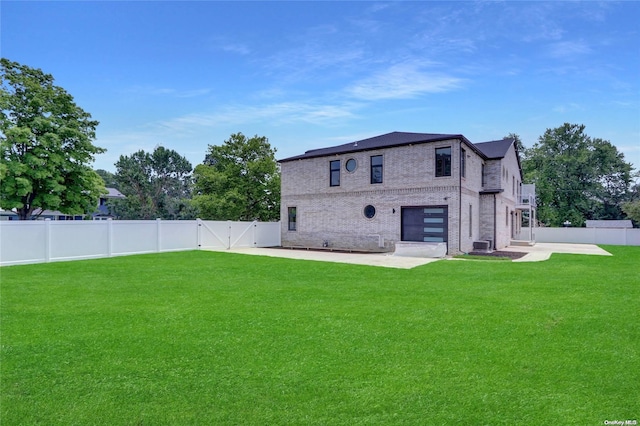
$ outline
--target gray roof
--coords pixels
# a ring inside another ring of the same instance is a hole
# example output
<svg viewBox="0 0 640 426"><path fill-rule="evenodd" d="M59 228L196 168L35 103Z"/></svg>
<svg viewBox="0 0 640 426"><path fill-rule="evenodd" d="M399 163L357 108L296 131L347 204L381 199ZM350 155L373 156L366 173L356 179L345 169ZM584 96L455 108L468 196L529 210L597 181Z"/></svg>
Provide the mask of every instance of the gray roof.
<svg viewBox="0 0 640 426"><path fill-rule="evenodd" d="M340 145L318 149L308 150L304 154L286 158L279 160L279 162L283 162L341 154L385 148L413 144L443 141L453 139L458 139L462 141L483 158L488 159L494 159L503 158L510 147L514 143L514 139L506 139L474 144L461 134L443 134L421 133L397 132L392 132L386 134Z"/></svg>
<svg viewBox="0 0 640 426"><path fill-rule="evenodd" d="M480 143L476 143L475 146L482 152L483 152L488 159L497 159L504 158L507 152L510 147L514 142L514 138L504 138L506 139L499 140Z"/></svg>
<svg viewBox="0 0 640 426"><path fill-rule="evenodd" d="M393 132L382 135L349 143L336 146L317 149L306 151L304 154L279 160L279 162L283 162L340 154L386 148L411 144L442 141L452 139L461 139L473 148L473 144L466 139L463 135L457 134L441 134L419 133Z"/></svg>
<svg viewBox="0 0 640 426"><path fill-rule="evenodd" d="M102 196L102 198L126 198L120 191L114 188L109 187L105 187L108 192L108 194Z"/></svg>
<svg viewBox="0 0 640 426"><path fill-rule="evenodd" d="M586 227L589 228L633 228L632 221L630 220L586 220Z"/></svg>

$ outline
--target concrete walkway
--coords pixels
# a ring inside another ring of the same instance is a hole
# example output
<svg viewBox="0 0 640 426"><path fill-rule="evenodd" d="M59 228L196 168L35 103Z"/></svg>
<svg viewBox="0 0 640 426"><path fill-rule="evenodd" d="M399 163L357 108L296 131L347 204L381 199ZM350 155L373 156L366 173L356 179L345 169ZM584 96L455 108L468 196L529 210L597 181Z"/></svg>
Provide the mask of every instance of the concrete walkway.
<svg viewBox="0 0 640 426"><path fill-rule="evenodd" d="M409 269L440 260L451 259L422 258L398 256L388 253L373 253L369 254L291 249L273 248L239 248L228 250L215 250L226 252L250 255L277 257L295 259L365 265L394 268ZM503 249L504 251L521 252L528 253L523 257L513 262L524 262L543 261L549 259L552 253L561 253L595 255L612 255L596 245L586 244L537 243L533 246L510 246Z"/></svg>
<svg viewBox="0 0 640 426"><path fill-rule="evenodd" d="M609 256L612 254L593 244L581 244L559 243L537 243L533 246L510 246L502 250L505 251L522 252L527 253L524 257L514 260L514 262L524 262L543 261L549 259L552 253L580 254L587 255L604 255Z"/></svg>

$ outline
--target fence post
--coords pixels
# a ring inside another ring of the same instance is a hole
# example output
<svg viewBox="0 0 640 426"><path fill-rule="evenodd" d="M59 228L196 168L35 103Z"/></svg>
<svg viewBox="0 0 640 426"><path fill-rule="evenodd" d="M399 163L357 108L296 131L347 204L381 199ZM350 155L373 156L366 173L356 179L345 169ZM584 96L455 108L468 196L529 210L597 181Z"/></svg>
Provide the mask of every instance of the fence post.
<svg viewBox="0 0 640 426"><path fill-rule="evenodd" d="M232 221L228 220L230 221L227 221L228 228L227 231L228 242L227 243L227 249L229 250L231 247L231 237Z"/></svg>
<svg viewBox="0 0 640 426"><path fill-rule="evenodd" d="M50 262L51 256L51 237L50 233L51 219L47 218L46 217L44 222L45 232L45 261L46 263Z"/></svg>
<svg viewBox="0 0 640 426"><path fill-rule="evenodd" d="M112 218L108 218L107 221L107 253L108 257L112 257L113 249L113 222Z"/></svg>
<svg viewBox="0 0 640 426"><path fill-rule="evenodd" d="M156 230L157 234L156 243L156 251L159 252L161 251L161 220L162 219L158 218L156 220Z"/></svg>
<svg viewBox="0 0 640 426"><path fill-rule="evenodd" d="M253 246L254 248L257 247L256 234L257 222L255 219L252 224L253 226L253 237L252 235L253 242Z"/></svg>
<svg viewBox="0 0 640 426"><path fill-rule="evenodd" d="M197 249L200 250L202 245L202 231L201 233L202 226L201 222L202 222L200 218L196 218L197 234Z"/></svg>

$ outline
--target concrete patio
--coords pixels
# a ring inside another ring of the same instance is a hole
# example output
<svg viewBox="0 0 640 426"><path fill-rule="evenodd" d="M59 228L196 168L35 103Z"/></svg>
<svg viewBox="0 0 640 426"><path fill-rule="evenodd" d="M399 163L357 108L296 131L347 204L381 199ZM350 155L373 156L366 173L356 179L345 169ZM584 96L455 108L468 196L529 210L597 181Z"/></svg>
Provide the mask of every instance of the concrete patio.
<svg viewBox="0 0 640 426"><path fill-rule="evenodd" d="M453 258L426 258L394 256L390 253L347 253L341 252L277 248L239 248L228 250L218 250L232 253L318 261L354 264L394 268L409 269L440 260L449 260ZM548 260L552 253L561 253L591 255L612 255L598 246L591 244L538 243L533 246L508 246L503 251L522 252L527 254L513 262L529 262Z"/></svg>

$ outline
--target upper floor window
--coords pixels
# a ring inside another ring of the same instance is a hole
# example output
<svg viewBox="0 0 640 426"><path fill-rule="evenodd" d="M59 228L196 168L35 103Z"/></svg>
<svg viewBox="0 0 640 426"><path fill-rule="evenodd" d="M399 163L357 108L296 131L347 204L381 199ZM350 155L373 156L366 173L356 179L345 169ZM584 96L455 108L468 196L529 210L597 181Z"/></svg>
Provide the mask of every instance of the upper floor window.
<svg viewBox="0 0 640 426"><path fill-rule="evenodd" d="M330 161L330 186L340 186L340 160L336 160L334 161Z"/></svg>
<svg viewBox="0 0 640 426"><path fill-rule="evenodd" d="M451 147L447 147L445 148L436 148L435 152L436 154L436 177L451 176Z"/></svg>
<svg viewBox="0 0 640 426"><path fill-rule="evenodd" d="M371 166L371 184L383 183L383 155L370 156Z"/></svg>
<svg viewBox="0 0 640 426"><path fill-rule="evenodd" d="M485 164L482 164L481 169L481 175L482 173L481 180L481 184L483 187L486 186L486 177Z"/></svg>
<svg viewBox="0 0 640 426"><path fill-rule="evenodd" d="M466 152L465 150L461 148L460 153L461 157L460 158L460 169L461 177L465 177L466 175Z"/></svg>

